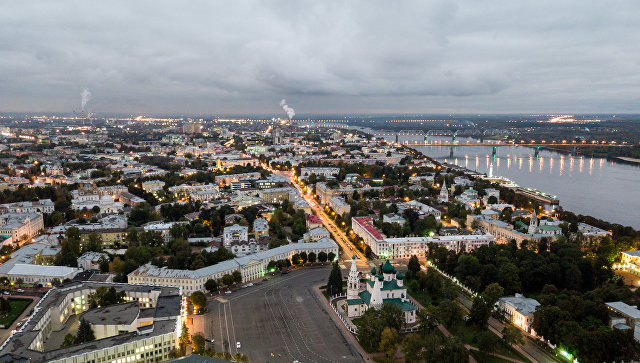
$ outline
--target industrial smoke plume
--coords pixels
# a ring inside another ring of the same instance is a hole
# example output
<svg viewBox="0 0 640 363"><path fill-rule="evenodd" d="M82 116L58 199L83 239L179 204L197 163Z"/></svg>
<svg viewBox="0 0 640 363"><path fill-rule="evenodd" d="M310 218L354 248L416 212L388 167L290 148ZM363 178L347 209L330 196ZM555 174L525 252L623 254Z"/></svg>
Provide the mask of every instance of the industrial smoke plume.
<svg viewBox="0 0 640 363"><path fill-rule="evenodd" d="M88 89L84 89L81 94L81 110L84 111L85 109L86 104L87 104L91 97L91 93Z"/></svg>
<svg viewBox="0 0 640 363"><path fill-rule="evenodd" d="M283 99L280 101L280 105L287 115L290 121L295 115L295 110L287 104L285 99Z"/></svg>

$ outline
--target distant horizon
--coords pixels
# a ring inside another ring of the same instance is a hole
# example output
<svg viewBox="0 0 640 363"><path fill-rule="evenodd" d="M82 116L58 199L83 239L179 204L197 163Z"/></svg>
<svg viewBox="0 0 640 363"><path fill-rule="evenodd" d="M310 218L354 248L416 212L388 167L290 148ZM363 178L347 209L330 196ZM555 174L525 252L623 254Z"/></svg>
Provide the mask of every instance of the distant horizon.
<svg viewBox="0 0 640 363"><path fill-rule="evenodd" d="M640 116L640 112L636 113L629 112L625 113L609 112L585 112L581 113L571 112L508 112L502 113L498 112L490 113L437 113L415 112L373 112L369 113L359 112L336 112L326 113L318 112L316 113L300 113L291 119L294 120L303 121L308 118L327 117L345 118L368 117L471 117L488 117L492 116L501 117L515 116L518 117L529 117L559 115L586 116L605 116L609 117L618 116L631 117L636 116ZM212 118L272 118L287 119L286 115L275 112L219 113L148 113L144 112L140 113L114 112L95 112L91 118L122 117L184 117L191 118L195 117ZM18 112L4 112L0 111L0 116L14 116L35 117L39 116L58 117L76 117L80 118L81 114L73 114L73 112L48 112L40 111Z"/></svg>

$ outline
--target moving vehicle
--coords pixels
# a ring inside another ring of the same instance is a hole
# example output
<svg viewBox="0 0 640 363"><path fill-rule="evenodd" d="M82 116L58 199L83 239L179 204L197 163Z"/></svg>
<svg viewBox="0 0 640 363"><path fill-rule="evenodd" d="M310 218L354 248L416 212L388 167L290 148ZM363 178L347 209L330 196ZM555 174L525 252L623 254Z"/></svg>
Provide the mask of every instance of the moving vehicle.
<svg viewBox="0 0 640 363"><path fill-rule="evenodd" d="M25 291L22 289L17 289L18 294L19 293L23 293Z"/></svg>
<svg viewBox="0 0 640 363"><path fill-rule="evenodd" d="M239 349L241 348L241 343L239 342L236 343L236 348Z"/></svg>
<svg viewBox="0 0 640 363"><path fill-rule="evenodd" d="M225 294L229 294L233 293L229 290L225 291Z"/></svg>

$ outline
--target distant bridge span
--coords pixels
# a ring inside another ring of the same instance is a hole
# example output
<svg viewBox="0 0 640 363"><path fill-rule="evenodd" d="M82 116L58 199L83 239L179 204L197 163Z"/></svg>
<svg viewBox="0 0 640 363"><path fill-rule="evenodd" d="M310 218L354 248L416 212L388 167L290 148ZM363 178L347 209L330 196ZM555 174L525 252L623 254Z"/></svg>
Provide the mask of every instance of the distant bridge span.
<svg viewBox="0 0 640 363"><path fill-rule="evenodd" d="M633 145L625 144L609 144L587 143L570 143L572 144L564 143L406 143L402 145L414 147L418 146L433 147L450 147L450 156L453 156L455 148L462 147L492 147L492 155L496 156L498 147L519 146L523 146L536 148L534 153L536 157L539 155L539 150L544 147L555 146L568 146L572 147L571 154L576 154L577 148L592 147L630 147Z"/></svg>

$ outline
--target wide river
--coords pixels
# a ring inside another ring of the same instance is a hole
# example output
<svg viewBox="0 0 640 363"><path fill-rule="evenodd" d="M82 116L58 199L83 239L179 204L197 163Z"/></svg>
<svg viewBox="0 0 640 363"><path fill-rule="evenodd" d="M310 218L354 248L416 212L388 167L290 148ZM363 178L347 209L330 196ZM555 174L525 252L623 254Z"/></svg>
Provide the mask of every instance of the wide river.
<svg viewBox="0 0 640 363"><path fill-rule="evenodd" d="M519 146L502 146L497 149L497 156L492 157L492 147L480 146L464 146L454 149L454 156L450 158L450 147L433 145L415 147L422 153L437 160L458 165L482 173L489 174L491 168L494 176L506 177L521 186L534 188L557 196L562 207L577 214L590 215L607 221L631 226L640 230L640 167L616 163L603 159L568 155L541 150L537 159L532 148ZM425 143L422 136L399 136L399 142L409 145L413 143ZM451 138L428 137L427 143L451 143ZM455 143L462 144L479 142L473 139L458 138Z"/></svg>

